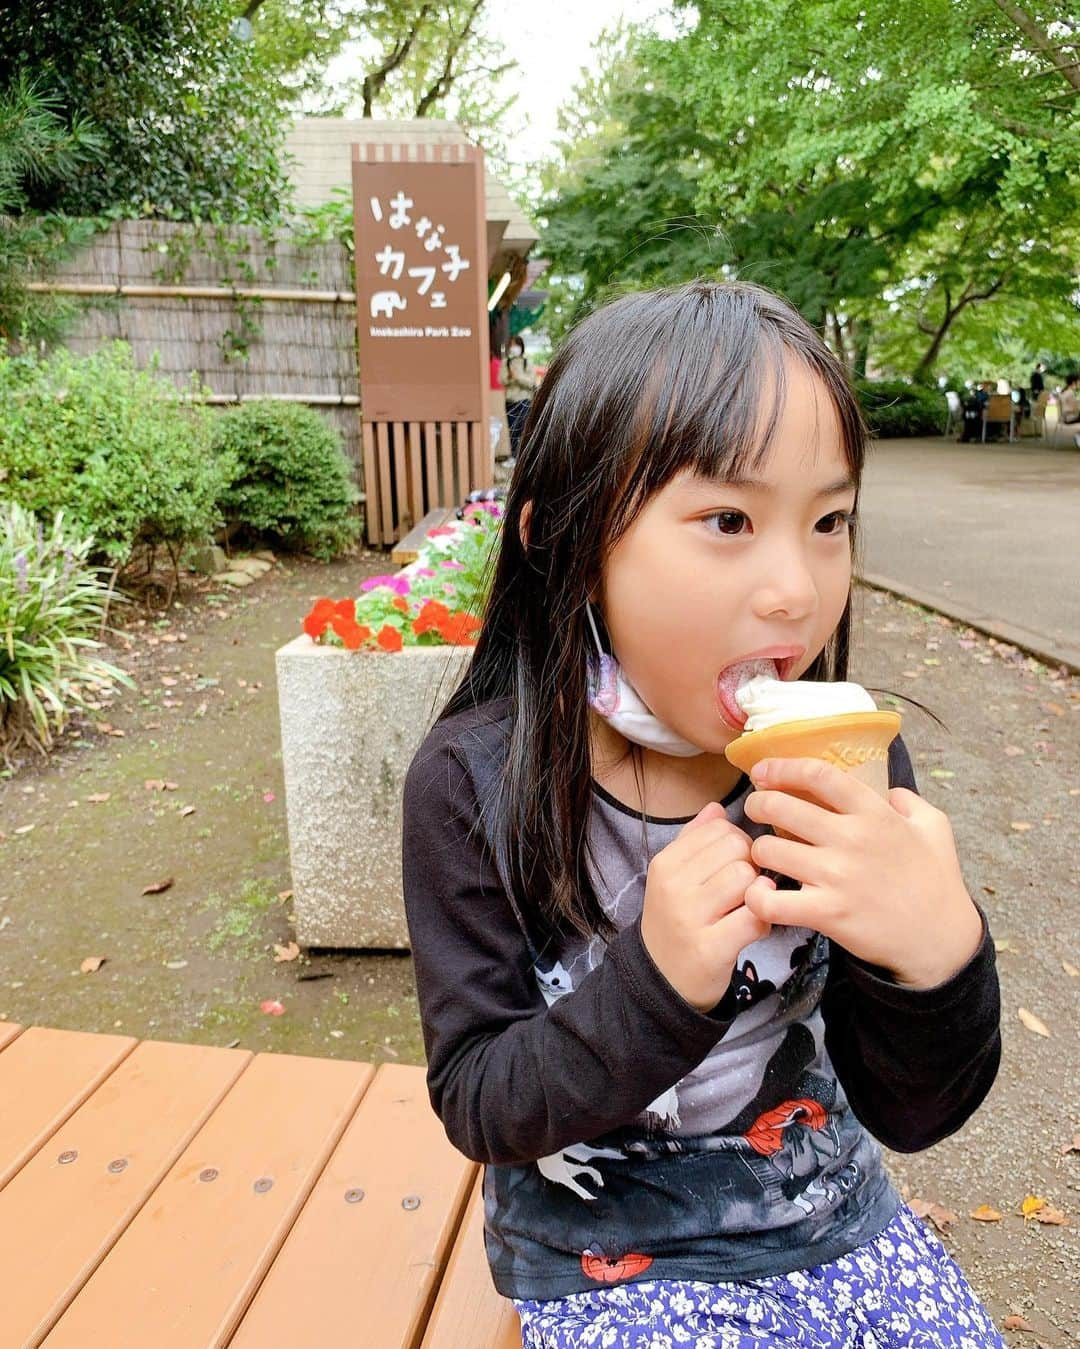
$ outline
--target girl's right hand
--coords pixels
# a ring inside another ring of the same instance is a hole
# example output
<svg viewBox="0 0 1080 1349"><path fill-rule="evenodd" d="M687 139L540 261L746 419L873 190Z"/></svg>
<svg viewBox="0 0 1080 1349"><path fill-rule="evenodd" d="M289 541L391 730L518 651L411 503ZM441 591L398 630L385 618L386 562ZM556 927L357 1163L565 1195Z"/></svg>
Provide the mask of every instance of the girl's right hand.
<svg viewBox="0 0 1080 1349"><path fill-rule="evenodd" d="M727 820L722 805L711 801L682 829L676 838L653 857L648 869L641 924L644 945L657 968L681 996L699 1011L707 1012L719 1003L728 989L738 954L749 944L767 935L772 927L743 906L746 889L760 874L751 861L751 838Z"/></svg>

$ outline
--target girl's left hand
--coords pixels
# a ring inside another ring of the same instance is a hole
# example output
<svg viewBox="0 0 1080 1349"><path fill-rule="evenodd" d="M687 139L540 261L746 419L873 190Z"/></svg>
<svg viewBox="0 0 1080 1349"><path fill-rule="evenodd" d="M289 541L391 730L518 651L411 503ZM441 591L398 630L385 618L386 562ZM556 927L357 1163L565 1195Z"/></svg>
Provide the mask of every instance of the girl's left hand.
<svg viewBox="0 0 1080 1349"><path fill-rule="evenodd" d="M944 982L962 968L979 947L982 931L980 915L965 887L948 816L906 788L892 788L886 801L873 788L825 761L805 758L763 760L750 773L757 789L746 798L745 813L754 821L783 829L805 843L764 834L753 841L752 862L801 882L801 890L778 890L769 878L760 876L746 890L745 906L765 922L819 930L864 962L885 968L899 984L925 989ZM793 791L814 798L808 801L789 794Z"/></svg>

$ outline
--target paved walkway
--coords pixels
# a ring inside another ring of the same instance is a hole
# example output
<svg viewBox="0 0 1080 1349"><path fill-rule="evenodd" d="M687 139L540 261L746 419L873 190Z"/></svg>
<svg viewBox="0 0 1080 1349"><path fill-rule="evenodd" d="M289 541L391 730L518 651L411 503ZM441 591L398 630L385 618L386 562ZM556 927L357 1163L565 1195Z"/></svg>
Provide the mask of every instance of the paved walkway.
<svg viewBox="0 0 1080 1349"><path fill-rule="evenodd" d="M1074 446L1054 448L1030 440L993 444L964 444L942 438L875 441L867 458L862 502L864 559L861 574L868 580L1017 644L1053 664L1063 663L1080 673L1080 452Z"/></svg>

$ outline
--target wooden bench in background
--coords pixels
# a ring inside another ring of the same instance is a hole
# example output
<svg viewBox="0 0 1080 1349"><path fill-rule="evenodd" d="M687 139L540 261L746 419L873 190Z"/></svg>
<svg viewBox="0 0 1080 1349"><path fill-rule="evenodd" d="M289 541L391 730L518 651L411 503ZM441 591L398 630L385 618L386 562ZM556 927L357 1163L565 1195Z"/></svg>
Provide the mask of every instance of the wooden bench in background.
<svg viewBox="0 0 1080 1349"><path fill-rule="evenodd" d="M50 1349L189 1349L229 1345L237 1349L521 1349L520 1324L512 1303L494 1290L483 1246L482 1168L453 1149L429 1104L423 1068L250 1051L0 1023L0 1347L46 1346Z"/></svg>
<svg viewBox="0 0 1080 1349"><path fill-rule="evenodd" d="M391 562L398 566L404 566L416 560L425 541L428 530L441 526L455 516L455 509L440 507L428 512L420 522L394 546L391 552Z"/></svg>

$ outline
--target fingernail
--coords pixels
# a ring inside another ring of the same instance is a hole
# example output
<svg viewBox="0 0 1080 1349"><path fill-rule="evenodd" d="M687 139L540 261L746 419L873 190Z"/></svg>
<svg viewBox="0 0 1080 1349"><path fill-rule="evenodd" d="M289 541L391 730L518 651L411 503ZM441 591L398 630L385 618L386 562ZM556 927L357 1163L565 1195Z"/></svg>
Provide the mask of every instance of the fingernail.
<svg viewBox="0 0 1080 1349"><path fill-rule="evenodd" d="M750 771L750 776L755 783L764 782L768 776L769 764L767 760L754 765Z"/></svg>

